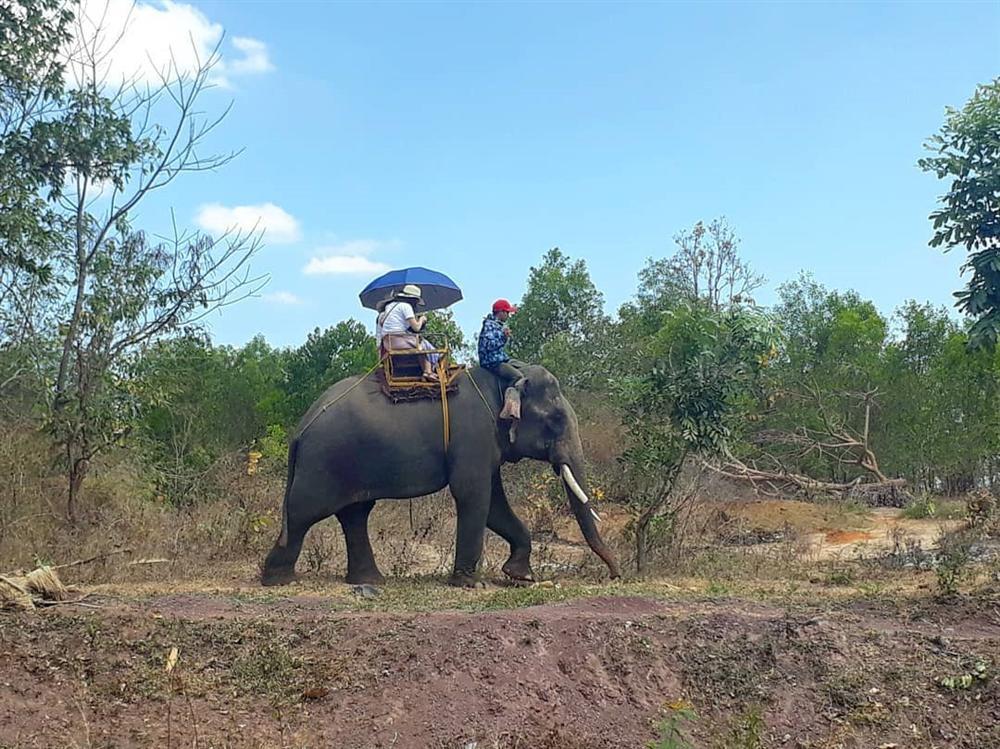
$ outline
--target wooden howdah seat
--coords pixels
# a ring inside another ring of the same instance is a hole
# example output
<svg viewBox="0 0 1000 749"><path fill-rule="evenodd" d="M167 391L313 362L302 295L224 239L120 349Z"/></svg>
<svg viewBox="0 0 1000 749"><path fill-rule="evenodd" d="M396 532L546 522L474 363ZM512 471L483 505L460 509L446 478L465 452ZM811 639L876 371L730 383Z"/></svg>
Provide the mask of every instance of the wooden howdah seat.
<svg viewBox="0 0 1000 749"><path fill-rule="evenodd" d="M446 340L443 345L437 345L432 349L407 348L399 349L384 348L379 374L383 391L394 402L422 399L441 399L442 394L455 392L458 388L458 378L465 368L452 360L450 347ZM433 367L440 381L429 381L424 379L418 356L435 354L439 356L437 367ZM423 342L423 337L417 336L417 340Z"/></svg>

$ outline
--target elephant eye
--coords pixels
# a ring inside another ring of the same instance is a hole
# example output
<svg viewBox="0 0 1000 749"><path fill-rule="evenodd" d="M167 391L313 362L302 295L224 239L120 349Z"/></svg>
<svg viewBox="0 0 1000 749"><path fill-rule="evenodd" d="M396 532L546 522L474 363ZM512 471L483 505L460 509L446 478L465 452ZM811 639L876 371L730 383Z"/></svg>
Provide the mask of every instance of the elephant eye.
<svg viewBox="0 0 1000 749"><path fill-rule="evenodd" d="M566 422L566 415L561 411L556 411L551 413L546 420L546 428L554 435L559 435L565 430Z"/></svg>

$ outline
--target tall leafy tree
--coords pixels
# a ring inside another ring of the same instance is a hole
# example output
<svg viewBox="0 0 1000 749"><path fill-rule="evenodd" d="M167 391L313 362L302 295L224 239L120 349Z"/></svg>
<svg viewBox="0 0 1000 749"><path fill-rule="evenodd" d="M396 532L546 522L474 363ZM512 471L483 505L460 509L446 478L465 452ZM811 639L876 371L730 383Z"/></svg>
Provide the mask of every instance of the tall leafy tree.
<svg viewBox="0 0 1000 749"><path fill-rule="evenodd" d="M340 323L323 331L315 328L301 346L289 353L286 361L285 400L285 426L292 427L327 387L343 378L365 372L377 363L378 357L375 339L360 322L352 319Z"/></svg>
<svg viewBox="0 0 1000 749"><path fill-rule="evenodd" d="M853 479L856 471L864 471L862 463L881 475L872 441L882 381L882 355L888 331L887 323L872 303L851 292L829 291L805 274L795 281L779 286L780 303L774 309L775 318L781 321L785 337L784 350L774 369L776 386L771 405L758 424L757 437L751 442L760 457L777 459L782 465L814 477L838 481Z"/></svg>
<svg viewBox="0 0 1000 749"><path fill-rule="evenodd" d="M678 300L699 301L716 311L746 302L752 301L751 294L764 284L764 278L753 270L739 253L740 239L733 228L723 216L706 223L699 220L690 230L683 230L674 236L675 252L669 257L649 261L640 274L640 284L637 299L644 307L667 308L675 306Z"/></svg>
<svg viewBox="0 0 1000 749"><path fill-rule="evenodd" d="M47 263L59 219L44 196L60 193L64 167L59 150L61 113L70 96L63 83L66 60L59 52L69 42L76 4L57 0L12 0L0 4L0 280L6 285L47 278L51 270Z"/></svg>
<svg viewBox="0 0 1000 749"><path fill-rule="evenodd" d="M956 293L958 307L976 320L970 332L972 343L995 345L1000 332L1000 77L978 87L972 97L961 110L948 108L941 130L924 144L931 154L917 161L920 167L942 179L950 180L949 190L940 200L941 206L930 215L934 231L930 244L948 250L960 246L966 249L968 257L962 270L971 270L972 275L965 289Z"/></svg>
<svg viewBox="0 0 1000 749"><path fill-rule="evenodd" d="M719 312L700 305L684 304L665 314L661 329L643 342L647 349L644 367L624 373L616 381L617 400L622 410L628 443L622 457L634 486L631 501L636 511L634 530L637 569L642 572L649 549L649 530L657 520L671 521L671 502L677 481L689 456L713 457L727 454L758 394L762 373L776 354L779 337L777 328L768 316L752 308L736 307Z"/></svg>
<svg viewBox="0 0 1000 749"><path fill-rule="evenodd" d="M609 349L607 342L609 321L603 310L603 295L594 284L583 260L572 260L557 247L546 252L540 264L530 269L527 287L517 313L511 318L509 326L513 336L508 350L516 358L545 365L570 387L593 387L601 382L606 368L603 363Z"/></svg>
<svg viewBox="0 0 1000 749"><path fill-rule="evenodd" d="M47 426L67 470L67 514L73 519L92 459L123 438L135 425L135 396L130 389L132 371L143 348L159 338L193 328L210 311L256 289L257 284L246 268L260 241L256 233L210 237L178 227L171 240L153 239L134 223L138 206L182 175L215 169L227 163L234 154L206 155L206 140L224 116L207 118L198 104L219 58L214 54L191 73L170 63L160 68L158 85L110 78L108 64L125 30L94 25L82 14L68 34L76 3L18 0L0 8L0 32L5 40L0 55L0 90L4 106L0 121L0 176L3 180L0 215L0 316L20 326L14 333L53 342L57 351L47 407Z"/></svg>

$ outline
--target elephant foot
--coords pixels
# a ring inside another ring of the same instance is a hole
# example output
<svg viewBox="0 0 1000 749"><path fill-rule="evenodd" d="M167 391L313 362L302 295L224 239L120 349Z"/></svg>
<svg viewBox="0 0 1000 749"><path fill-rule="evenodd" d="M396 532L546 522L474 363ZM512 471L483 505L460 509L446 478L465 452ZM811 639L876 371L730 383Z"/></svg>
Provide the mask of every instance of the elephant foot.
<svg viewBox="0 0 1000 749"><path fill-rule="evenodd" d="M465 573L454 572L448 580L448 584L452 586L470 589L485 588L486 584L479 580L473 575Z"/></svg>
<svg viewBox="0 0 1000 749"><path fill-rule="evenodd" d="M286 585L292 582L296 579L294 567L284 567L282 568L264 569L261 575L261 584L268 587Z"/></svg>
<svg viewBox="0 0 1000 749"><path fill-rule="evenodd" d="M534 582L534 577L529 563L527 559L517 560L512 557L502 566L502 572L508 577L517 582L525 582L529 583Z"/></svg>
<svg viewBox="0 0 1000 749"><path fill-rule="evenodd" d="M349 570L345 578L346 583L353 585L380 585L385 582L385 578L378 569L370 569L358 571Z"/></svg>

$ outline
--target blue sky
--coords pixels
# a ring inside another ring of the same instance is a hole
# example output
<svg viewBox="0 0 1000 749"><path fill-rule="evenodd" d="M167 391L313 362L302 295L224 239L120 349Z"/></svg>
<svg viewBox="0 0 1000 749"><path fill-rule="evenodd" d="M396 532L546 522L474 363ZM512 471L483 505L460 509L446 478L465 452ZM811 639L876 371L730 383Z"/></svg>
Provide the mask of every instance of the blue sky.
<svg viewBox="0 0 1000 749"><path fill-rule="evenodd" d="M530 269L552 245L586 262L611 312L635 291L636 275L648 257L670 254L675 232L723 214L741 235L744 255L770 282L757 301L772 302L776 285L807 269L828 287L855 289L888 312L910 297L950 305L962 257L930 250L928 215L945 186L915 167L924 139L940 127L946 105L961 106L977 85L1000 74L1000 3L700 4L500 4L196 2L199 20L226 28L229 82L204 98L208 110L234 101L233 111L212 141L221 148L245 147L239 159L218 173L188 177L144 207L143 218L156 223L170 206L181 220L208 225L264 209L270 226L254 269L272 276L264 294L209 319L217 342L240 344L259 332L276 345L298 345L309 331L351 317L373 322L356 295L381 266L425 265L450 274L466 292L454 313L470 333L495 297L520 298Z"/></svg>

